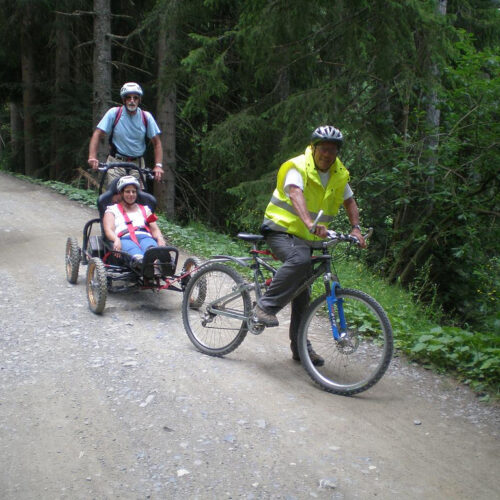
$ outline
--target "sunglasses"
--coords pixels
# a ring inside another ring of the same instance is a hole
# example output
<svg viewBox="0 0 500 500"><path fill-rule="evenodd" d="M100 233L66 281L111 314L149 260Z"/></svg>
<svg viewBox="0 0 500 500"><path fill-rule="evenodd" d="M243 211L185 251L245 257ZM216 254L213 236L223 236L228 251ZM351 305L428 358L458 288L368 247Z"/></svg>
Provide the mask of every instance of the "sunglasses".
<svg viewBox="0 0 500 500"><path fill-rule="evenodd" d="M316 147L319 152L323 154L336 154L338 151L338 149L336 145L318 145Z"/></svg>

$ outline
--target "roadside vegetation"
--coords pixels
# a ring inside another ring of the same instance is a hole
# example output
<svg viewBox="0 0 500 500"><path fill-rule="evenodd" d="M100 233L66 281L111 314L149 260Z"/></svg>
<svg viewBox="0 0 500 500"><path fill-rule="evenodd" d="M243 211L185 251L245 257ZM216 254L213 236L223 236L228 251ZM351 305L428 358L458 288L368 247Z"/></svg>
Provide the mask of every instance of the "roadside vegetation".
<svg viewBox="0 0 500 500"><path fill-rule="evenodd" d="M407 290L400 286L388 283L386 279L369 270L360 258L360 251L340 244L335 252L335 269L341 283L347 287L358 288L372 295L385 309L391 321L394 332L396 349L408 358L430 369L456 377L459 381L468 385L477 392L482 401L497 400L500 396L500 337L493 331L475 331L458 327L447 323L438 306L420 303L417 290ZM193 223L183 226L172 223L160 213L159 224L168 241L189 253L204 259L216 254L245 255L248 250L248 246L225 234L209 229L201 223ZM64 183L53 181L42 181L23 176L18 177L47 186L71 199L92 207L96 205L96 191L81 189ZM81 245L81 235L75 235L78 239Z"/></svg>

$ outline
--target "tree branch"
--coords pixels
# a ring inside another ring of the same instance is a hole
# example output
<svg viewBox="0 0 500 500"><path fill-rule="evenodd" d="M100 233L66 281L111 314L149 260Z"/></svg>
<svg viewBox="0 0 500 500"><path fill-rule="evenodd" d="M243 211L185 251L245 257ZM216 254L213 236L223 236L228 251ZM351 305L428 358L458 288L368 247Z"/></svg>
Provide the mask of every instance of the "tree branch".
<svg viewBox="0 0 500 500"><path fill-rule="evenodd" d="M138 67L119 61L111 61L111 65L112 63L117 68L121 66L122 67L130 68L137 71L141 72L149 76L152 76L152 73L148 71Z"/></svg>
<svg viewBox="0 0 500 500"><path fill-rule="evenodd" d="M76 17L84 15L89 15L94 16L95 14L95 12L91 11L83 11L78 10L71 12L67 12L55 11L56 14L60 14L60 15L72 17Z"/></svg>

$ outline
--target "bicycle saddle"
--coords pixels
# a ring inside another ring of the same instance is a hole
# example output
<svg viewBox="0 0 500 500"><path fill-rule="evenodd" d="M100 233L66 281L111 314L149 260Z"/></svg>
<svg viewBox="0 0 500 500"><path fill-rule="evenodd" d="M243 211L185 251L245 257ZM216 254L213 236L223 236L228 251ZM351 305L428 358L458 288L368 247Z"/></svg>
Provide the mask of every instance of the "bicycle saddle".
<svg viewBox="0 0 500 500"><path fill-rule="evenodd" d="M264 236L255 234L245 233L238 233L237 237L245 241L252 242L262 241L264 240Z"/></svg>

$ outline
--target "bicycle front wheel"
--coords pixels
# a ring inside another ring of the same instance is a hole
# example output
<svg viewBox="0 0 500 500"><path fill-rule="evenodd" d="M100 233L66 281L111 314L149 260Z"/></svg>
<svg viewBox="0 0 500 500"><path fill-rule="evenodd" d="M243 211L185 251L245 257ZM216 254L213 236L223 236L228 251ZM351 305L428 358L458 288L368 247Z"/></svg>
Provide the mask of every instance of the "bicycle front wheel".
<svg viewBox="0 0 500 500"><path fill-rule="evenodd" d="M249 292L244 288L245 282L241 276L233 269L220 263L213 263L200 268L190 279L183 296L182 310L183 322L186 332L191 341L197 349L206 354L213 356L222 356L235 350L243 341L247 333L247 319L251 313L251 300Z"/></svg>
<svg viewBox="0 0 500 500"><path fill-rule="evenodd" d="M393 336L390 322L385 312L378 302L364 292L350 289L337 289L336 294L338 301L334 308L332 318L341 336L337 341L334 337L332 327L328 312L327 296L323 295L314 301L304 315L299 332L298 346L302 364L312 379L327 392L343 395L353 395L369 389L380 380L388 368L393 353ZM324 359L324 366L314 366L310 358L310 347Z"/></svg>

